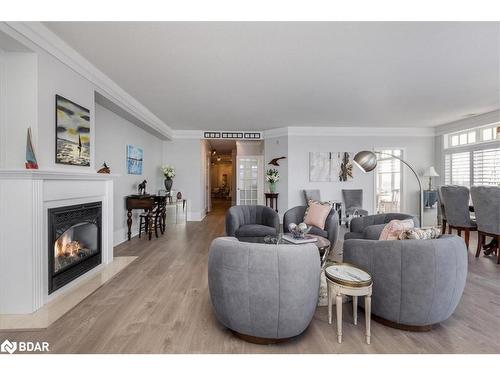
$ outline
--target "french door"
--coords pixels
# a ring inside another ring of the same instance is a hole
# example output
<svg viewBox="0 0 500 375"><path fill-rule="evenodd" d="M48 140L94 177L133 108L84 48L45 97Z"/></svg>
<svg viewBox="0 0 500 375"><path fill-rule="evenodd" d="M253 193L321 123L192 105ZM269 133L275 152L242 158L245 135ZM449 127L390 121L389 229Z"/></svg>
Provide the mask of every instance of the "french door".
<svg viewBox="0 0 500 375"><path fill-rule="evenodd" d="M253 205L262 204L263 200L264 181L263 178L263 156L237 156L237 196L236 205Z"/></svg>
<svg viewBox="0 0 500 375"><path fill-rule="evenodd" d="M400 212L402 211L402 187L403 183L402 163L397 159L392 157L391 155L401 158L403 157L403 149L380 149L381 154L377 154L377 167L375 171L375 183L376 187L375 192L375 212L379 213Z"/></svg>

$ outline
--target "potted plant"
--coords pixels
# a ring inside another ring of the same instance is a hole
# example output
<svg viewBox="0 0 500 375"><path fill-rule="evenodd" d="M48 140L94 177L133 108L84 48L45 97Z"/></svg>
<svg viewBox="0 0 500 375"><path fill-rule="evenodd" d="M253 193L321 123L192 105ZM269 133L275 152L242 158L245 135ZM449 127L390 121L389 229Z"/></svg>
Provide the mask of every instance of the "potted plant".
<svg viewBox="0 0 500 375"><path fill-rule="evenodd" d="M173 183L173 179L175 176L175 170L172 166L168 165L167 165L160 167L160 168L165 178L164 182L165 188L170 195Z"/></svg>
<svg viewBox="0 0 500 375"><path fill-rule="evenodd" d="M269 186L269 190L271 193L275 193L276 191L276 184L279 180L279 173L277 169L270 169L266 171L266 181L268 182Z"/></svg>

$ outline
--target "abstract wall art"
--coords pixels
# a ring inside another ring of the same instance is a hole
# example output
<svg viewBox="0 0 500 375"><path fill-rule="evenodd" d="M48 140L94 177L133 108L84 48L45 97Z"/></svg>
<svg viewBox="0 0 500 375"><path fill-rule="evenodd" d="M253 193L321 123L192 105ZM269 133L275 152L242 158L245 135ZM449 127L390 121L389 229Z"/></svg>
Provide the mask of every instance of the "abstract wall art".
<svg viewBox="0 0 500 375"><path fill-rule="evenodd" d="M352 163L353 153L349 152L309 152L309 176L311 182L335 182L333 181L346 182L351 180L354 178L353 171L353 165Z"/></svg>
<svg viewBox="0 0 500 375"><path fill-rule="evenodd" d="M136 146L131 145L127 145L127 170L128 174L138 175L142 175L143 165L143 149Z"/></svg>
<svg viewBox="0 0 500 375"><path fill-rule="evenodd" d="M90 117L90 111L87 109L61 96L56 95L56 163L83 166L90 166L90 144L91 140Z"/></svg>

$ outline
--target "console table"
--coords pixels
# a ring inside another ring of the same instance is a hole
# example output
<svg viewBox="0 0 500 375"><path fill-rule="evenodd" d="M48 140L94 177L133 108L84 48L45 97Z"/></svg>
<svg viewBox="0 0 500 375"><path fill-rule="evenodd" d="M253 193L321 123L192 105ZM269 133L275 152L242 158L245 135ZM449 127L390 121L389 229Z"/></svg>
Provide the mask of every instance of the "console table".
<svg viewBox="0 0 500 375"><path fill-rule="evenodd" d="M277 212L278 212L278 199L279 193L265 193L266 206L267 206L273 209Z"/></svg>
<svg viewBox="0 0 500 375"><path fill-rule="evenodd" d="M132 209L141 209L147 211L151 214L154 204L156 195L150 195L144 194L146 195L130 195L126 197L127 221L128 231L127 233L129 242L131 238L132 214ZM152 225L150 227L151 231L152 231ZM149 235L151 236L151 232Z"/></svg>

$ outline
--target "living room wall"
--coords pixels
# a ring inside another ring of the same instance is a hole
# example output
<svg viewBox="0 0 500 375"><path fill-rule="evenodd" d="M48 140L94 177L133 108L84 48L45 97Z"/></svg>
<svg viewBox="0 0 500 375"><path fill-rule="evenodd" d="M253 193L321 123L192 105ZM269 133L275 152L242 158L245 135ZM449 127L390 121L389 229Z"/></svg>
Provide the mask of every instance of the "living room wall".
<svg viewBox="0 0 500 375"><path fill-rule="evenodd" d="M111 169L113 174L120 175L114 181L114 245L126 241L127 235L125 196L136 193L138 184L147 179L147 192L156 193L160 189L164 189L162 175L159 168L162 163L162 155L163 141L98 104L95 104L95 115L96 133L95 140L95 163L97 169L104 161ZM126 145L134 145L143 149L144 153L143 171L142 175L132 175L127 173L126 150ZM133 214L133 221L132 234L136 235L138 231L138 219L139 211L135 210Z"/></svg>
<svg viewBox="0 0 500 375"><path fill-rule="evenodd" d="M360 134L356 135L308 136L304 135L288 137L288 207L304 204L302 189L320 189L322 200L342 200L341 189L363 189L364 195L364 208L373 214L374 206L374 190L375 186L374 173L364 173L355 166L354 170L354 179L347 182L309 182L309 152L347 151L355 153L362 150L369 150L387 148L400 148L404 150L403 158L413 166L420 175L427 166L434 165L434 136L392 136L388 135L378 136ZM404 176L404 211L413 214L418 214L418 183L413 175L406 166L403 166Z"/></svg>

